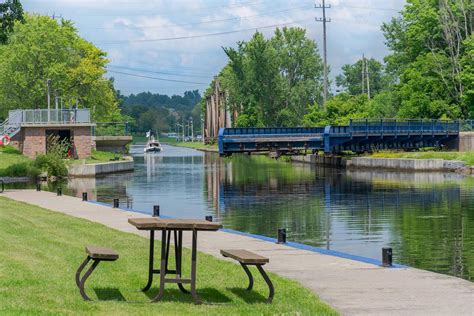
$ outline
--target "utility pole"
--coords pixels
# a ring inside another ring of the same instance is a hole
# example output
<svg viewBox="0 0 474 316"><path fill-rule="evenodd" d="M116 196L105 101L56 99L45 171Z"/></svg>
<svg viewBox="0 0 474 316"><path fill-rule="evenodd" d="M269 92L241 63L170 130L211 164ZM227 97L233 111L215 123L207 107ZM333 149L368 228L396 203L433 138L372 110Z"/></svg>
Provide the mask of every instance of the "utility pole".
<svg viewBox="0 0 474 316"><path fill-rule="evenodd" d="M323 17L321 18L316 17L315 20L318 22L322 22L323 24L323 50L324 72L324 85L323 98L324 106L325 108L328 97L328 76L327 53L327 35L326 28L327 28L326 24L327 22L331 22L331 18L327 19L326 16L326 10L327 8L331 8L331 4L326 6L325 1L326 0L322 0L322 4L316 5L315 4L315 8L322 9L322 11Z"/></svg>
<svg viewBox="0 0 474 316"><path fill-rule="evenodd" d="M364 94L365 90L365 58L364 53L362 57L361 75L361 94Z"/></svg>
<svg viewBox="0 0 474 316"><path fill-rule="evenodd" d="M370 84L369 70L368 65L368 61L364 58L365 67L365 71L367 84L367 88L368 100L370 100L371 99Z"/></svg>

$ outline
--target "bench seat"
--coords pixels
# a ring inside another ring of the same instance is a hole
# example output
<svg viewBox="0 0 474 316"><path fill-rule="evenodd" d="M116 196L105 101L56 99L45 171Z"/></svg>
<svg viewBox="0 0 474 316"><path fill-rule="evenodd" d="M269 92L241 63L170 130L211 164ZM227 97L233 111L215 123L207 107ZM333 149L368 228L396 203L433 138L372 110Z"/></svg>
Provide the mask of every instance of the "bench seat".
<svg viewBox="0 0 474 316"><path fill-rule="evenodd" d="M90 246L86 246L86 253L93 259L103 260L108 261L114 261L118 259L119 257L118 253L117 253L113 250L109 248L93 246L88 245Z"/></svg>
<svg viewBox="0 0 474 316"><path fill-rule="evenodd" d="M221 250L221 254L225 257L228 257L233 259L241 263L246 264L258 264L262 265L268 263L269 259L244 249L233 249L231 250Z"/></svg>

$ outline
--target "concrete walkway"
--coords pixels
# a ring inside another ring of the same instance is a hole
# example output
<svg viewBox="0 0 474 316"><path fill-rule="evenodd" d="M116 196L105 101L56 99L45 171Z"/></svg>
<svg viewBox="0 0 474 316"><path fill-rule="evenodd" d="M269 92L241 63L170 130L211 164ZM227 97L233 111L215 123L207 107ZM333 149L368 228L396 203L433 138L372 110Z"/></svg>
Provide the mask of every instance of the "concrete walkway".
<svg viewBox="0 0 474 316"><path fill-rule="evenodd" d="M388 269L365 263L293 248L240 235L223 232L203 232L198 235L198 250L222 258L219 249L244 248L259 253L270 258L269 270L280 275L293 279L314 291L323 300L345 315L474 315L474 283L457 278L412 268ZM139 213L123 211L97 204L84 202L77 198L66 196L57 196L53 192L19 191L8 191L1 195L16 200L40 206L47 209L100 223L118 230L148 236L146 232L140 232L127 223L128 218L147 216ZM189 234L185 234L185 244L189 245Z"/></svg>

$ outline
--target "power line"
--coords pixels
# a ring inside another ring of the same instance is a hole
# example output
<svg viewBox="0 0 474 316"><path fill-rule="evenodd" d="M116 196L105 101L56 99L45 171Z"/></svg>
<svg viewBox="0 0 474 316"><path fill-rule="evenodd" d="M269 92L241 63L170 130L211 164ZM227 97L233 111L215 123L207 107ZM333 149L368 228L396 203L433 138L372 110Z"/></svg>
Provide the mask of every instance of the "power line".
<svg viewBox="0 0 474 316"><path fill-rule="evenodd" d="M238 20L242 20L265 16L270 16L276 14L307 9L312 6L303 6L290 8L258 14L240 17L227 18L223 19L212 20L199 22L184 23L176 24L170 24L147 26L136 26L122 25L119 27L114 26L112 27L85 27L80 29L92 29L96 30L103 29L115 29L119 28L140 29L147 29L168 27L183 26L187 26L207 24L214 23L229 21Z"/></svg>
<svg viewBox="0 0 474 316"><path fill-rule="evenodd" d="M201 75L191 74L171 72L161 71L156 71L141 69L134 68L123 66L111 65L107 65L107 67L110 67L122 69L136 71L150 73L161 74L173 76L193 77L204 78L208 78L213 76L211 75Z"/></svg>
<svg viewBox="0 0 474 316"><path fill-rule="evenodd" d="M176 37L161 38L153 39L131 40L109 41L104 41L102 42L100 41L94 43L98 44L117 44L130 43L151 42L155 42L177 40L190 39L208 37L224 35L262 29L272 28L277 27L290 25L305 22L313 19L306 19L285 23L271 25L265 26L261 26L245 29L213 33Z"/></svg>
<svg viewBox="0 0 474 316"><path fill-rule="evenodd" d="M234 8L260 5L271 0L262 0L260 1L253 1L243 2L235 4L222 5L205 7L200 7L192 9L164 11L156 12L146 12L131 14L133 13L121 14L71 14L74 16L79 17L77 16L84 17L94 17L117 16L143 16L164 15L168 15L172 13L178 13L189 12L196 13L197 11L201 11L213 9L224 8Z"/></svg>
<svg viewBox="0 0 474 316"><path fill-rule="evenodd" d="M197 82L187 81L170 79L157 77L154 77L142 75L128 73L117 71L112 70L108 70L108 72L118 74L136 77L150 79L164 81L180 83L196 84L203 85L207 85L210 83Z"/></svg>

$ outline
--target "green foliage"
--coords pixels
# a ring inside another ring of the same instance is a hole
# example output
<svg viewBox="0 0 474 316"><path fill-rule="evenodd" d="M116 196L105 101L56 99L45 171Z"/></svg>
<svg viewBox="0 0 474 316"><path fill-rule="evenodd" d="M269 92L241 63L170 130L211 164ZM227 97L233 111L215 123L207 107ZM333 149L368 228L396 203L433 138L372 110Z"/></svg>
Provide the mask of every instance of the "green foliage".
<svg viewBox="0 0 474 316"><path fill-rule="evenodd" d="M0 173L4 176L13 177L35 177L40 174L40 170L34 165L30 162L19 162L21 163L16 163L9 166Z"/></svg>
<svg viewBox="0 0 474 316"><path fill-rule="evenodd" d="M115 91L113 87L113 82L103 77L106 71L105 66L108 62L103 51L81 38L70 21L63 20L59 22L47 16L27 15L24 23L16 23L7 44L0 47L0 102L2 106L0 110L0 116L6 117L8 109L46 107L46 80L51 78L53 90L59 90L60 94L77 97L80 105L91 109L93 118L98 121L110 121L120 115ZM64 106L71 106L76 100L64 98Z"/></svg>
<svg viewBox="0 0 474 316"><path fill-rule="evenodd" d="M67 176L68 172L67 166L65 160L67 158L68 152L70 145L66 139L61 141L58 136L50 135L47 140L48 147L46 155L37 155L34 162L34 166L39 169L47 172L48 176L61 177Z"/></svg>
<svg viewBox="0 0 474 316"><path fill-rule="evenodd" d="M239 115L236 126L292 126L301 124L303 115L308 111L309 106L321 100L323 65L315 42L307 38L304 28L285 28L276 30L273 38L265 39L262 33L256 32L249 42L239 42L237 48L223 48L229 59L228 64L221 70L218 79L222 89L227 92L227 105L229 109L238 111ZM214 91L214 81L206 92L206 96Z"/></svg>
<svg viewBox="0 0 474 316"><path fill-rule="evenodd" d="M364 68L364 62L362 59L353 64L347 64L342 66L343 74L336 76L336 83L338 87L342 87L347 92L352 95L362 94L367 92L367 83L365 78L362 84L362 73L367 71ZM366 60L368 70L368 74L370 86L370 91L372 96L380 92L388 83L388 78L384 73L384 67L380 62L372 58ZM361 90L364 85L364 91Z"/></svg>
<svg viewBox="0 0 474 316"><path fill-rule="evenodd" d="M14 25L16 21L22 22L24 21L23 10L22 6L19 0L8 0L0 2L0 44L6 44L8 40L9 35L13 30Z"/></svg>
<svg viewBox="0 0 474 316"><path fill-rule="evenodd" d="M471 0L459 0L455 1L447 0L438 1L418 0L409 0L400 16L383 25L387 46L393 51L392 55L386 57L387 69L400 80L397 86L401 102L399 116L409 118L471 118L474 105L469 91L472 86L473 79L471 35L473 27L471 18L474 8Z"/></svg>
<svg viewBox="0 0 474 316"><path fill-rule="evenodd" d="M129 96L120 96L122 103L122 113L128 116L126 120L130 122L132 132L143 134L150 130L154 131L158 133L163 132L175 131L176 123L182 124L183 120L188 121L192 116L195 129L200 128L201 114L201 96L198 90L184 92L183 96L177 95L169 96L156 93L144 92L137 94L132 94Z"/></svg>

